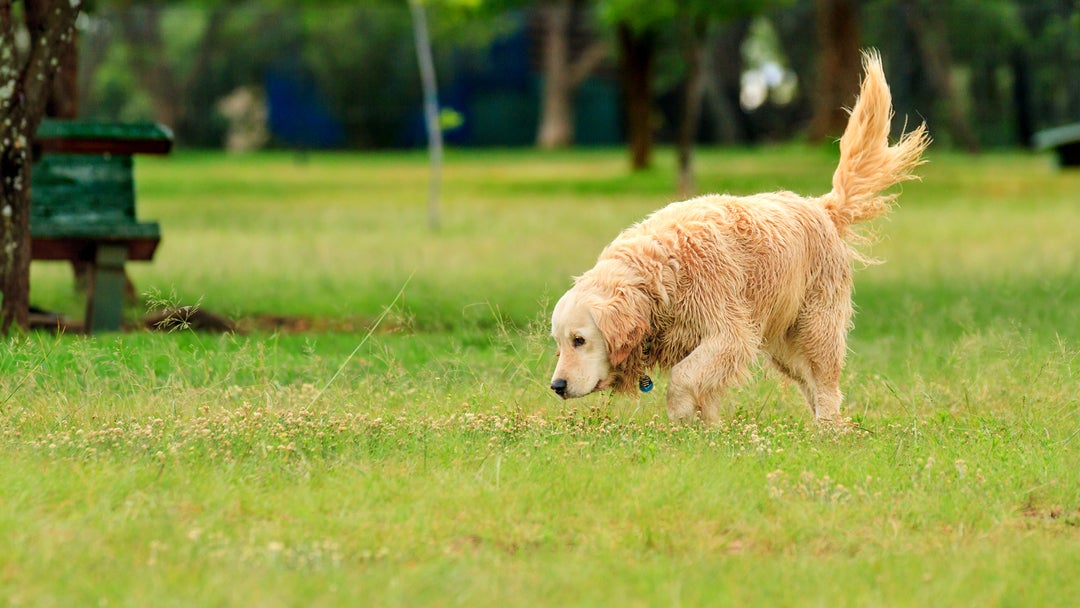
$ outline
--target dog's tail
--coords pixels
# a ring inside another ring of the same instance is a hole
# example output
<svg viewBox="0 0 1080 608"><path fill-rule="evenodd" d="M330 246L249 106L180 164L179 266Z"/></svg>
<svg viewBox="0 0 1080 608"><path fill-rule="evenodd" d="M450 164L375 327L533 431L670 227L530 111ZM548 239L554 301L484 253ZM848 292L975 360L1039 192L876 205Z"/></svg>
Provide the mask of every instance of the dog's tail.
<svg viewBox="0 0 1080 608"><path fill-rule="evenodd" d="M857 101L851 111L848 124L840 141L840 161L833 177L833 190L821 199L825 208L843 238L859 240L851 229L853 225L884 215L898 194L882 194L883 191L900 182L917 178L911 171L922 163L921 156L931 141L925 123L902 135L897 143L890 147L888 138L893 111L890 91L883 72L880 57L876 51L863 52L864 76Z"/></svg>

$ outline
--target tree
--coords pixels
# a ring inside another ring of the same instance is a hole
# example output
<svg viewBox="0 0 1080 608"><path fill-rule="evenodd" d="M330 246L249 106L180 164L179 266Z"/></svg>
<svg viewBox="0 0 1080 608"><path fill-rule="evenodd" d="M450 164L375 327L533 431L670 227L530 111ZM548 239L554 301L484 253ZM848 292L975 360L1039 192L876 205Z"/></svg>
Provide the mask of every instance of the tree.
<svg viewBox="0 0 1080 608"><path fill-rule="evenodd" d="M151 99L154 120L180 132L188 131L188 123L204 121L206 117L186 102L199 83L204 81L211 67L214 52L220 45L221 30L233 8L229 3L211 4L206 10L205 26L186 59L192 63L188 66L179 66L175 60L170 59L166 46L166 35L162 29L162 20L171 3L157 0L134 6L124 6L115 11L118 32L131 51L128 55L128 65Z"/></svg>
<svg viewBox="0 0 1080 608"><path fill-rule="evenodd" d="M815 0L815 29L818 46L818 75L813 102L813 114L809 128L809 138L820 141L828 137L840 136L847 123L847 114L843 108L850 107L853 103L859 87L860 61L860 42L857 4L855 0Z"/></svg>
<svg viewBox="0 0 1080 608"><path fill-rule="evenodd" d="M419 0L408 0L413 17L413 28L418 64L423 87L425 124L428 138L431 173L429 191L429 228L434 231L440 227L439 197L443 152L443 141L441 127L439 123L439 107L437 91L437 84L425 10Z"/></svg>
<svg viewBox="0 0 1080 608"><path fill-rule="evenodd" d="M565 147L574 142L574 98L579 87L607 55L609 51L607 42L602 39L592 39L579 54L574 55L572 45L572 31L578 21L574 18L581 8L581 0L549 0L538 4L536 9L542 31L543 41L542 67L544 78L540 117L536 144L544 150Z"/></svg>
<svg viewBox="0 0 1080 608"><path fill-rule="evenodd" d="M680 14L679 21L683 55L687 68L687 72L684 82L682 120L677 139L677 161L678 167L677 190L683 196L689 196L695 189L692 159L693 144L700 118L704 87L703 58L706 52L706 45L704 41L708 26L708 20L702 15L683 10Z"/></svg>
<svg viewBox="0 0 1080 608"><path fill-rule="evenodd" d="M741 50L750 29L751 19L736 19L709 32L704 48L701 69L708 76L702 80L703 109L707 109L711 117L713 139L721 144L732 145L746 142L750 137L747 114L740 104L741 86L741 77L745 67Z"/></svg>
<svg viewBox="0 0 1080 608"><path fill-rule="evenodd" d="M700 114L701 96L705 88L701 71L704 47L708 39L705 35L712 25L758 14L790 0L728 0L721 2L710 0L602 0L604 17L615 26L620 49L620 79L622 84L632 168L636 170L645 169L650 165L653 136L653 73L656 57L664 33L674 25L682 25L677 35L683 40L683 56L686 63L684 118L681 128L680 183L686 186L692 183L690 147Z"/></svg>
<svg viewBox="0 0 1080 608"><path fill-rule="evenodd" d="M959 92L952 74L952 56L945 24L940 15L935 12L940 10L940 5L919 0L902 0L901 5L914 38L914 42L930 85L936 93L947 105L947 122L950 131L958 144L971 153L979 150L978 141L973 132Z"/></svg>
<svg viewBox="0 0 1080 608"><path fill-rule="evenodd" d="M626 117L627 136L633 170L645 170L651 165L653 134L653 74L658 33L652 28L638 29L628 22L622 22L617 25L617 32L620 54L619 76Z"/></svg>
<svg viewBox="0 0 1080 608"><path fill-rule="evenodd" d="M31 143L46 110L55 76L63 62L65 49L72 39L75 20L82 6L81 0L24 0L19 7L11 0L0 0L0 333L8 333L13 325L24 327L28 324L29 277L31 256L29 224L30 202Z"/></svg>

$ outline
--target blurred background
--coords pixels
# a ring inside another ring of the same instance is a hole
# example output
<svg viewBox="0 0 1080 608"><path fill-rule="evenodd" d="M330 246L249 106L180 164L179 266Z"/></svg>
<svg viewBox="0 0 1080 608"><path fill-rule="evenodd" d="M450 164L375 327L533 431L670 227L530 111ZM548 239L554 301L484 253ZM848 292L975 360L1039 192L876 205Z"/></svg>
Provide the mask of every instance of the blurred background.
<svg viewBox="0 0 1080 608"><path fill-rule="evenodd" d="M447 143L464 147L632 145L641 149L634 166L648 165L648 145L689 140L700 144L741 145L791 139L819 140L838 136L857 87L860 48L879 48L892 86L898 121L927 120L938 145L968 150L1030 146L1035 131L1080 120L1080 1L1063 0L727 0L718 2L659 0L447 0L425 4L437 76L441 124ZM124 121L151 119L173 127L178 146L189 148L390 149L423 146L426 140L412 16L407 2L193 2L102 2L83 13L78 23L77 116Z"/></svg>

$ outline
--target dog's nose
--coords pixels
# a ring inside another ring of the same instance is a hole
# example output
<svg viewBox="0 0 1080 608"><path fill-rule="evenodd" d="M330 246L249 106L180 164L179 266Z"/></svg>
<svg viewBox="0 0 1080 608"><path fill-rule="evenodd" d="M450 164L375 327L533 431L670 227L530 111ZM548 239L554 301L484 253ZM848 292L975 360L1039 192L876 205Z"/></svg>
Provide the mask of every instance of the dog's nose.
<svg viewBox="0 0 1080 608"><path fill-rule="evenodd" d="M565 398L565 394L567 389L567 381L564 379L557 379L552 381L551 388L554 392L561 397Z"/></svg>

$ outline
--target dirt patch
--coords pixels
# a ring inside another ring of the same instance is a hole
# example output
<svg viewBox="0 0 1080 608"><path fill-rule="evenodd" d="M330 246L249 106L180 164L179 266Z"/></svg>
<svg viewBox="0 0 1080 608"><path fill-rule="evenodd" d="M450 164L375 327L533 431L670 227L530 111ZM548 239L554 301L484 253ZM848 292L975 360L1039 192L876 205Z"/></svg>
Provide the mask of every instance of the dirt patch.
<svg viewBox="0 0 1080 608"><path fill-rule="evenodd" d="M1080 508L1072 509L1067 509L1060 505L1040 506L1029 503L1023 508L1023 514L1025 518L1062 523L1067 525L1080 527Z"/></svg>
<svg viewBox="0 0 1080 608"><path fill-rule="evenodd" d="M234 319L209 311L193 307L180 307L152 313L144 317L137 325L125 324L123 331L135 331L139 329L164 332L191 331L205 333L268 333L291 334L314 333L355 333L367 331L375 324L375 320L362 318L326 318L292 315L264 314L246 316ZM58 333L80 334L85 332L85 324L80 320L71 319L61 314L34 308L30 315L30 329ZM405 329L402 324L384 320L378 328L378 333L396 333Z"/></svg>

